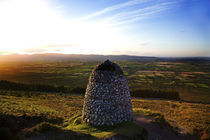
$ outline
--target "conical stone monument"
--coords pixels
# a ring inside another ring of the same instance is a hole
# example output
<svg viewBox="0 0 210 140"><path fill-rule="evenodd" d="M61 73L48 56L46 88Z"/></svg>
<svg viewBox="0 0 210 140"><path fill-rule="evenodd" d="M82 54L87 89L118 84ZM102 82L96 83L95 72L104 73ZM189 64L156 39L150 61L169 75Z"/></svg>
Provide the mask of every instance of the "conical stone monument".
<svg viewBox="0 0 210 140"><path fill-rule="evenodd" d="M89 82L87 86L83 108L83 120L87 123L91 125L98 126L110 126L121 123L121 122L130 121L133 119L133 115L131 99L129 90L125 77L121 68L116 64L108 60L105 61L94 68L91 75L90 74Z"/></svg>

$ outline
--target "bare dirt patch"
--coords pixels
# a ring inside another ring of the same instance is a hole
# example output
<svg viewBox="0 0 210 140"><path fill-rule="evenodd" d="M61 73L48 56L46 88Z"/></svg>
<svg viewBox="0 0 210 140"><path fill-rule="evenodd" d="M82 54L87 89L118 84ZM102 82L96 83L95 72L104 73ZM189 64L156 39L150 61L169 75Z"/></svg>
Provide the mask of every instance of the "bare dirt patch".
<svg viewBox="0 0 210 140"><path fill-rule="evenodd" d="M148 140L184 140L188 139L192 140L196 140L200 139L199 136L189 135L188 136L185 132L176 134L170 127L162 126L160 124L156 123L152 117L148 116L144 116L138 115L139 116L135 116L135 118L134 118L136 122L137 123L143 126L148 132L149 136L148 135Z"/></svg>

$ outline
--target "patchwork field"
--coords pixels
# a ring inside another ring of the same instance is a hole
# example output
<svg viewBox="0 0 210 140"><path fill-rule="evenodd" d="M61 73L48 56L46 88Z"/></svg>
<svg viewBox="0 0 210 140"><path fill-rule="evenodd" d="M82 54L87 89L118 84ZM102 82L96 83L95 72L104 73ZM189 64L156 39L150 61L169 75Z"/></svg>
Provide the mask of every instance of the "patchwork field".
<svg viewBox="0 0 210 140"><path fill-rule="evenodd" d="M150 136L148 132L141 124L132 122L125 123L112 127L94 127L87 125L82 122L81 115L84 95L89 76L92 70L100 61L87 61L83 60L67 61L40 61L26 62L0 62L0 136L6 139L57 139L61 138L68 139L97 139L114 137L117 139L127 138L125 139L145 139ZM133 97L132 97L133 110L135 115L150 119L162 127L179 134L183 134L190 138L197 138L208 139L210 135L210 91L210 61L199 61L166 59L156 60L150 60L127 60L115 61L123 70L127 80L129 88ZM166 99L173 99L171 100L163 100L163 96ZM145 98L134 98L134 97L147 97Z"/></svg>
<svg viewBox="0 0 210 140"><path fill-rule="evenodd" d="M175 91L179 92L181 100L189 101L204 102L210 102L210 61L167 61L167 59L163 61L139 61L135 60L129 61L116 61L116 63L120 65L123 70L128 82L131 91L136 90L156 90ZM56 86L64 86L71 89L78 88L85 90L88 80L90 74L95 65L99 63L99 61L63 61L53 62L38 61L34 62L0 62L0 80L5 80L29 84L40 84Z"/></svg>

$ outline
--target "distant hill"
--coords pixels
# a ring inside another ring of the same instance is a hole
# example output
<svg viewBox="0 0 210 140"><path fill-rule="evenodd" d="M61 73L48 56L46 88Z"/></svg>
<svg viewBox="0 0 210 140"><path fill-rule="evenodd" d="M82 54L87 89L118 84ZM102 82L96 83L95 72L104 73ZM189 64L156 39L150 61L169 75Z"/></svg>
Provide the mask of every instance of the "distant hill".
<svg viewBox="0 0 210 140"><path fill-rule="evenodd" d="M25 55L21 55L17 54L13 55L0 55L0 62L19 62L38 61L102 61L108 59L116 61L121 60L129 60L148 61L171 61L210 61L210 57L159 57L143 56L139 56L121 55L92 55L74 54L60 54L52 53L48 53L46 54L41 54Z"/></svg>
<svg viewBox="0 0 210 140"><path fill-rule="evenodd" d="M155 60L158 58L154 57L150 57L138 56L120 55L91 55L73 54L58 54L51 53L47 54L42 54L24 55L0 55L0 61L77 61L100 61L108 59L115 60L115 61L120 60Z"/></svg>

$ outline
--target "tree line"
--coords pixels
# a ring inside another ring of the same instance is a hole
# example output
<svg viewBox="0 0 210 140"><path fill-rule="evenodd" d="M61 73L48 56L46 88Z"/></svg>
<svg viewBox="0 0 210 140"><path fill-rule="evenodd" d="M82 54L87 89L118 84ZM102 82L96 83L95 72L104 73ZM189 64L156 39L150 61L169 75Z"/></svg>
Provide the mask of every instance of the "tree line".
<svg viewBox="0 0 210 140"><path fill-rule="evenodd" d="M64 86L45 85L37 84L26 84L14 82L4 80L0 80L0 90L12 90L17 91L15 90L22 91L35 91L42 92L61 93L72 93L84 95L86 90L86 88L84 87L76 87L72 88ZM138 89L132 90L131 88L130 93L132 97L151 98L158 98L174 100L180 100L179 93L176 91L159 90L147 89Z"/></svg>

